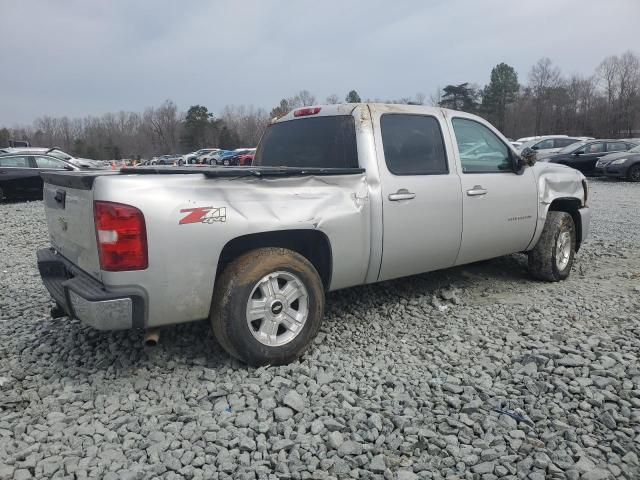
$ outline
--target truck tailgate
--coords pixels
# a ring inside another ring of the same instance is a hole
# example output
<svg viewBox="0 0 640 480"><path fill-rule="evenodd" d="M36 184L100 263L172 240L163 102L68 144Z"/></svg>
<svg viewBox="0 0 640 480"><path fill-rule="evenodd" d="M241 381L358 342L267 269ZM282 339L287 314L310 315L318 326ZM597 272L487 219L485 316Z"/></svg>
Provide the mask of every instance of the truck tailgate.
<svg viewBox="0 0 640 480"><path fill-rule="evenodd" d="M90 174L81 176L82 181L74 181L78 177L66 172L58 174L43 174L44 186L43 197L47 222L51 243L54 249L74 264L94 278L101 280L101 276L94 223L92 180L99 174Z"/></svg>

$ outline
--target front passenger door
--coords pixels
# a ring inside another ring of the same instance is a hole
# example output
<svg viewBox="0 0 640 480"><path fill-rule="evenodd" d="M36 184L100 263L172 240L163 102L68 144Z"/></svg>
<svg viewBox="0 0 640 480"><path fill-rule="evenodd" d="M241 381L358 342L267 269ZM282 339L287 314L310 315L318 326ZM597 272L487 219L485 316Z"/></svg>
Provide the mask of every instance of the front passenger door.
<svg viewBox="0 0 640 480"><path fill-rule="evenodd" d="M456 265L487 259L525 250L532 239L537 221L537 190L535 178L531 168L525 168L521 175L514 171L512 158L515 154L489 127L474 119L455 116L451 121L451 127L458 145L458 154L462 172L461 178L463 198L463 228L462 241Z"/></svg>
<svg viewBox="0 0 640 480"><path fill-rule="evenodd" d="M597 159L605 154L605 146L604 142L594 142L586 145L581 149L574 153L575 157L573 161L569 165L585 174L589 174L594 173Z"/></svg>

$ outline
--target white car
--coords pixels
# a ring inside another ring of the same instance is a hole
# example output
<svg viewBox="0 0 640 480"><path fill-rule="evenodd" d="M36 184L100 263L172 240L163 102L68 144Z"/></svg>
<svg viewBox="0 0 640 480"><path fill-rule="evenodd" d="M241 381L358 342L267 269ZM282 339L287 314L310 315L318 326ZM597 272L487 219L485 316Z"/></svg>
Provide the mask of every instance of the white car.
<svg viewBox="0 0 640 480"><path fill-rule="evenodd" d="M526 147L536 151L538 159L554 154L563 148L574 143L582 141L586 137L569 137L565 135L548 135L550 136L545 136L522 143L517 149L521 153Z"/></svg>
<svg viewBox="0 0 640 480"><path fill-rule="evenodd" d="M215 148L204 148L193 152L188 153L182 156L182 164L193 164L198 163L198 159L206 155L219 151L221 149Z"/></svg>

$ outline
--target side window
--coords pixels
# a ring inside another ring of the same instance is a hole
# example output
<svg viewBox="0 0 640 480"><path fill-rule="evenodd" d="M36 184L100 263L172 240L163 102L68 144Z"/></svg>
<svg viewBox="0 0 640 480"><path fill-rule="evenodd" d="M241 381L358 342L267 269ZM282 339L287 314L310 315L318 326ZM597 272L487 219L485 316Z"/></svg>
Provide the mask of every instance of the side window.
<svg viewBox="0 0 640 480"><path fill-rule="evenodd" d="M624 151L628 150L627 144L623 142L608 142L607 145L607 151L610 152L617 152Z"/></svg>
<svg viewBox="0 0 640 480"><path fill-rule="evenodd" d="M554 148L554 140L552 139L547 139L542 141L535 145L539 150L545 149L549 149Z"/></svg>
<svg viewBox="0 0 640 480"><path fill-rule="evenodd" d="M604 152L604 143L595 143L585 146L584 151L585 154L589 154L598 153Z"/></svg>
<svg viewBox="0 0 640 480"><path fill-rule="evenodd" d="M555 148L563 148L579 141L575 139L571 138L557 138L559 139L555 139L554 144L555 144Z"/></svg>
<svg viewBox="0 0 640 480"><path fill-rule="evenodd" d="M16 156L14 157L0 157L0 167L10 167L27 168L30 166L28 161L28 157L24 156Z"/></svg>
<svg viewBox="0 0 640 480"><path fill-rule="evenodd" d="M37 156L35 157L37 168L54 169L65 169L66 164L60 160L54 158L41 156Z"/></svg>
<svg viewBox="0 0 640 480"><path fill-rule="evenodd" d="M492 131L482 124L472 120L461 118L454 118L452 122L459 150L463 173L513 172L509 149Z"/></svg>
<svg viewBox="0 0 640 480"><path fill-rule="evenodd" d="M448 167L443 138L438 120L432 116L405 114L382 114L381 119L381 131L385 160L389 171L396 175L419 175L442 174L448 173Z"/></svg>

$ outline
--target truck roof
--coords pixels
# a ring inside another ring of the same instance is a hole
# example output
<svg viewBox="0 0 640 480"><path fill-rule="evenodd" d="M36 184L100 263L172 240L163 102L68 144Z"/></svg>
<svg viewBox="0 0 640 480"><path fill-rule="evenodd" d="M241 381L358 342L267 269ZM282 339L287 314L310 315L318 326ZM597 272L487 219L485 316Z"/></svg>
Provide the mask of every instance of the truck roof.
<svg viewBox="0 0 640 480"><path fill-rule="evenodd" d="M398 104L393 104L374 102L367 102L365 103L354 103L319 105L307 106L294 109L285 115L272 122L276 123L298 119L313 117L345 115L351 115L353 111L357 106L362 105L368 106L372 112L383 106L385 111L392 110L401 113L428 113L432 114L437 113L464 113L440 107L422 105Z"/></svg>

